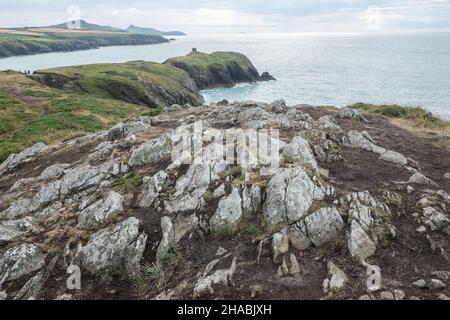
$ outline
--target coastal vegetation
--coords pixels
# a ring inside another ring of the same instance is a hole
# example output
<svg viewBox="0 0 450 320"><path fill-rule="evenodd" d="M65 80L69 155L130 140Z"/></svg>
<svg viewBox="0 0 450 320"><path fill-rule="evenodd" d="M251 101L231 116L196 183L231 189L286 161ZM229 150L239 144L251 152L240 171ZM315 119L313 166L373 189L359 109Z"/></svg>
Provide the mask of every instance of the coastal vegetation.
<svg viewBox="0 0 450 320"><path fill-rule="evenodd" d="M87 29L76 30L48 27L42 28L4 29L0 29L0 58L21 55L39 54L52 52L73 51L91 49L108 46L137 45L156 44L170 41L159 35L152 35L132 34L125 31L121 32L115 31L87 30Z"/></svg>

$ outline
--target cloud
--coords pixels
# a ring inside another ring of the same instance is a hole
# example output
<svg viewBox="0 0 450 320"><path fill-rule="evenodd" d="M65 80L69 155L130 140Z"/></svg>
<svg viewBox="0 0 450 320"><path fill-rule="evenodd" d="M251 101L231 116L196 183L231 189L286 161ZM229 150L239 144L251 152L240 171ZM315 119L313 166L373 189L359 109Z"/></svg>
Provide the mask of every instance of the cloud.
<svg viewBox="0 0 450 320"><path fill-rule="evenodd" d="M312 32L316 31L327 32L370 32L450 29L450 0L189 0L155 0L151 1L137 0L121 1L117 0L103 1L79 0L17 0L13 2L8 0L0 0L0 27L54 24L66 20L66 8L70 5L79 5L84 19L99 23L125 27L130 24L142 25L162 28L192 30L215 30L221 27L230 27L244 31L251 30L290 32Z"/></svg>

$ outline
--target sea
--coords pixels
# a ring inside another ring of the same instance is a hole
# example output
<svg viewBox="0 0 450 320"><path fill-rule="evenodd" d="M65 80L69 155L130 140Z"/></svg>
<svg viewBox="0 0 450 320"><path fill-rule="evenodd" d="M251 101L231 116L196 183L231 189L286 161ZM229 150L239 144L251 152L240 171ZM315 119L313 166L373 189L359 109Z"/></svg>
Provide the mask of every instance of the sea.
<svg viewBox="0 0 450 320"><path fill-rule="evenodd" d="M0 70L32 71L55 67L97 63L118 63L135 60L162 62L171 57L188 54L193 47L202 52L225 51L236 51L247 55L261 73L267 71L277 79L276 81L238 85L231 88L219 88L201 91L207 102L213 102L222 100L235 101L252 100L266 102L283 99L290 105L305 104L342 107L358 102L378 104L396 104L408 106L420 106L444 118L450 118L450 33L436 33L372 34L312 34L250 33L190 35L175 38L169 43L155 45L107 47L83 51L53 53L6 58L0 59Z"/></svg>

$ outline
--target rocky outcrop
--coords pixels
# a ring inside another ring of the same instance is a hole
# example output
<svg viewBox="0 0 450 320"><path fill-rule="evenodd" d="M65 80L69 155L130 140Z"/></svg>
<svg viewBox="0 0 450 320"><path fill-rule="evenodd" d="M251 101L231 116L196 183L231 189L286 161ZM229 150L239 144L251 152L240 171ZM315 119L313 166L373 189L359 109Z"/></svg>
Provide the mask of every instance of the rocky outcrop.
<svg viewBox="0 0 450 320"><path fill-rule="evenodd" d="M194 80L200 90L220 86L232 86L237 83L274 80L276 80L266 72L260 75L249 59L245 56L239 53L231 52L216 52L209 54L193 51L187 56L168 59L165 63L176 67L186 71Z"/></svg>
<svg viewBox="0 0 450 320"><path fill-rule="evenodd" d="M80 299L97 298L214 299L230 298L357 299L407 299L409 293L421 298L439 299L439 295L448 295L448 272L444 267L449 262L450 199L444 174L450 170L444 156L435 157L431 146L426 157L403 148L401 153L414 155L418 159L407 158L393 149L392 137L401 136L407 145L413 145L423 138L413 137L390 125L384 127L376 142L366 131L376 132L373 126L382 121L371 115L369 124L355 113L302 106L289 106L282 99L269 104L250 101L238 103L221 103L197 108L181 107L154 117L140 117L118 124L111 129L43 149L42 153L19 156L20 165L0 175L0 299ZM82 289L68 294L66 281L78 267L82 275ZM375 282L381 271L382 288ZM367 163L374 157L377 153L382 159ZM426 163L433 155L436 164Z"/></svg>
<svg viewBox="0 0 450 320"><path fill-rule="evenodd" d="M132 217L113 226L103 229L92 235L87 244L79 249L78 254L80 263L83 268L92 274L97 275L112 273L120 274L124 273L131 277L139 274L140 268L140 262L145 249L147 235L139 231L140 225L140 221Z"/></svg>

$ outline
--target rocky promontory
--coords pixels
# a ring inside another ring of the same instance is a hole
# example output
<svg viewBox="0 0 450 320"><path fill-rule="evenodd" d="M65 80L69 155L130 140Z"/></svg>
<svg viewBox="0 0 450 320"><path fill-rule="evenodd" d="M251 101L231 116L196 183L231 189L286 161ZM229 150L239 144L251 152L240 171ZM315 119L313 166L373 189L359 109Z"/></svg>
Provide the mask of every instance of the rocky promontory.
<svg viewBox="0 0 450 320"><path fill-rule="evenodd" d="M214 52L210 54L202 53L194 49L191 53L185 56L168 59L164 64L168 64L184 70L193 78L200 90L222 86L232 86L238 83L262 81L275 80L271 75L265 71L261 76L252 63L245 55L234 52Z"/></svg>
<svg viewBox="0 0 450 320"><path fill-rule="evenodd" d="M94 134L52 145L40 143L10 157L0 165L0 298L7 299L393 299L449 299L450 209L450 152L445 146L445 135L419 136L396 125L382 113L395 108L362 105L341 109L303 105L289 106L281 99L271 104L254 102L212 104L197 107L176 105L165 108L159 116L135 118ZM244 133L263 142L256 150L246 144L247 139L223 139ZM79 282L79 290L67 286L70 275L80 275ZM230 161L227 150L246 155L239 161ZM449 124L436 120L432 122L443 130ZM193 148L183 148L186 137L192 144ZM187 161L199 155L202 162Z"/></svg>

